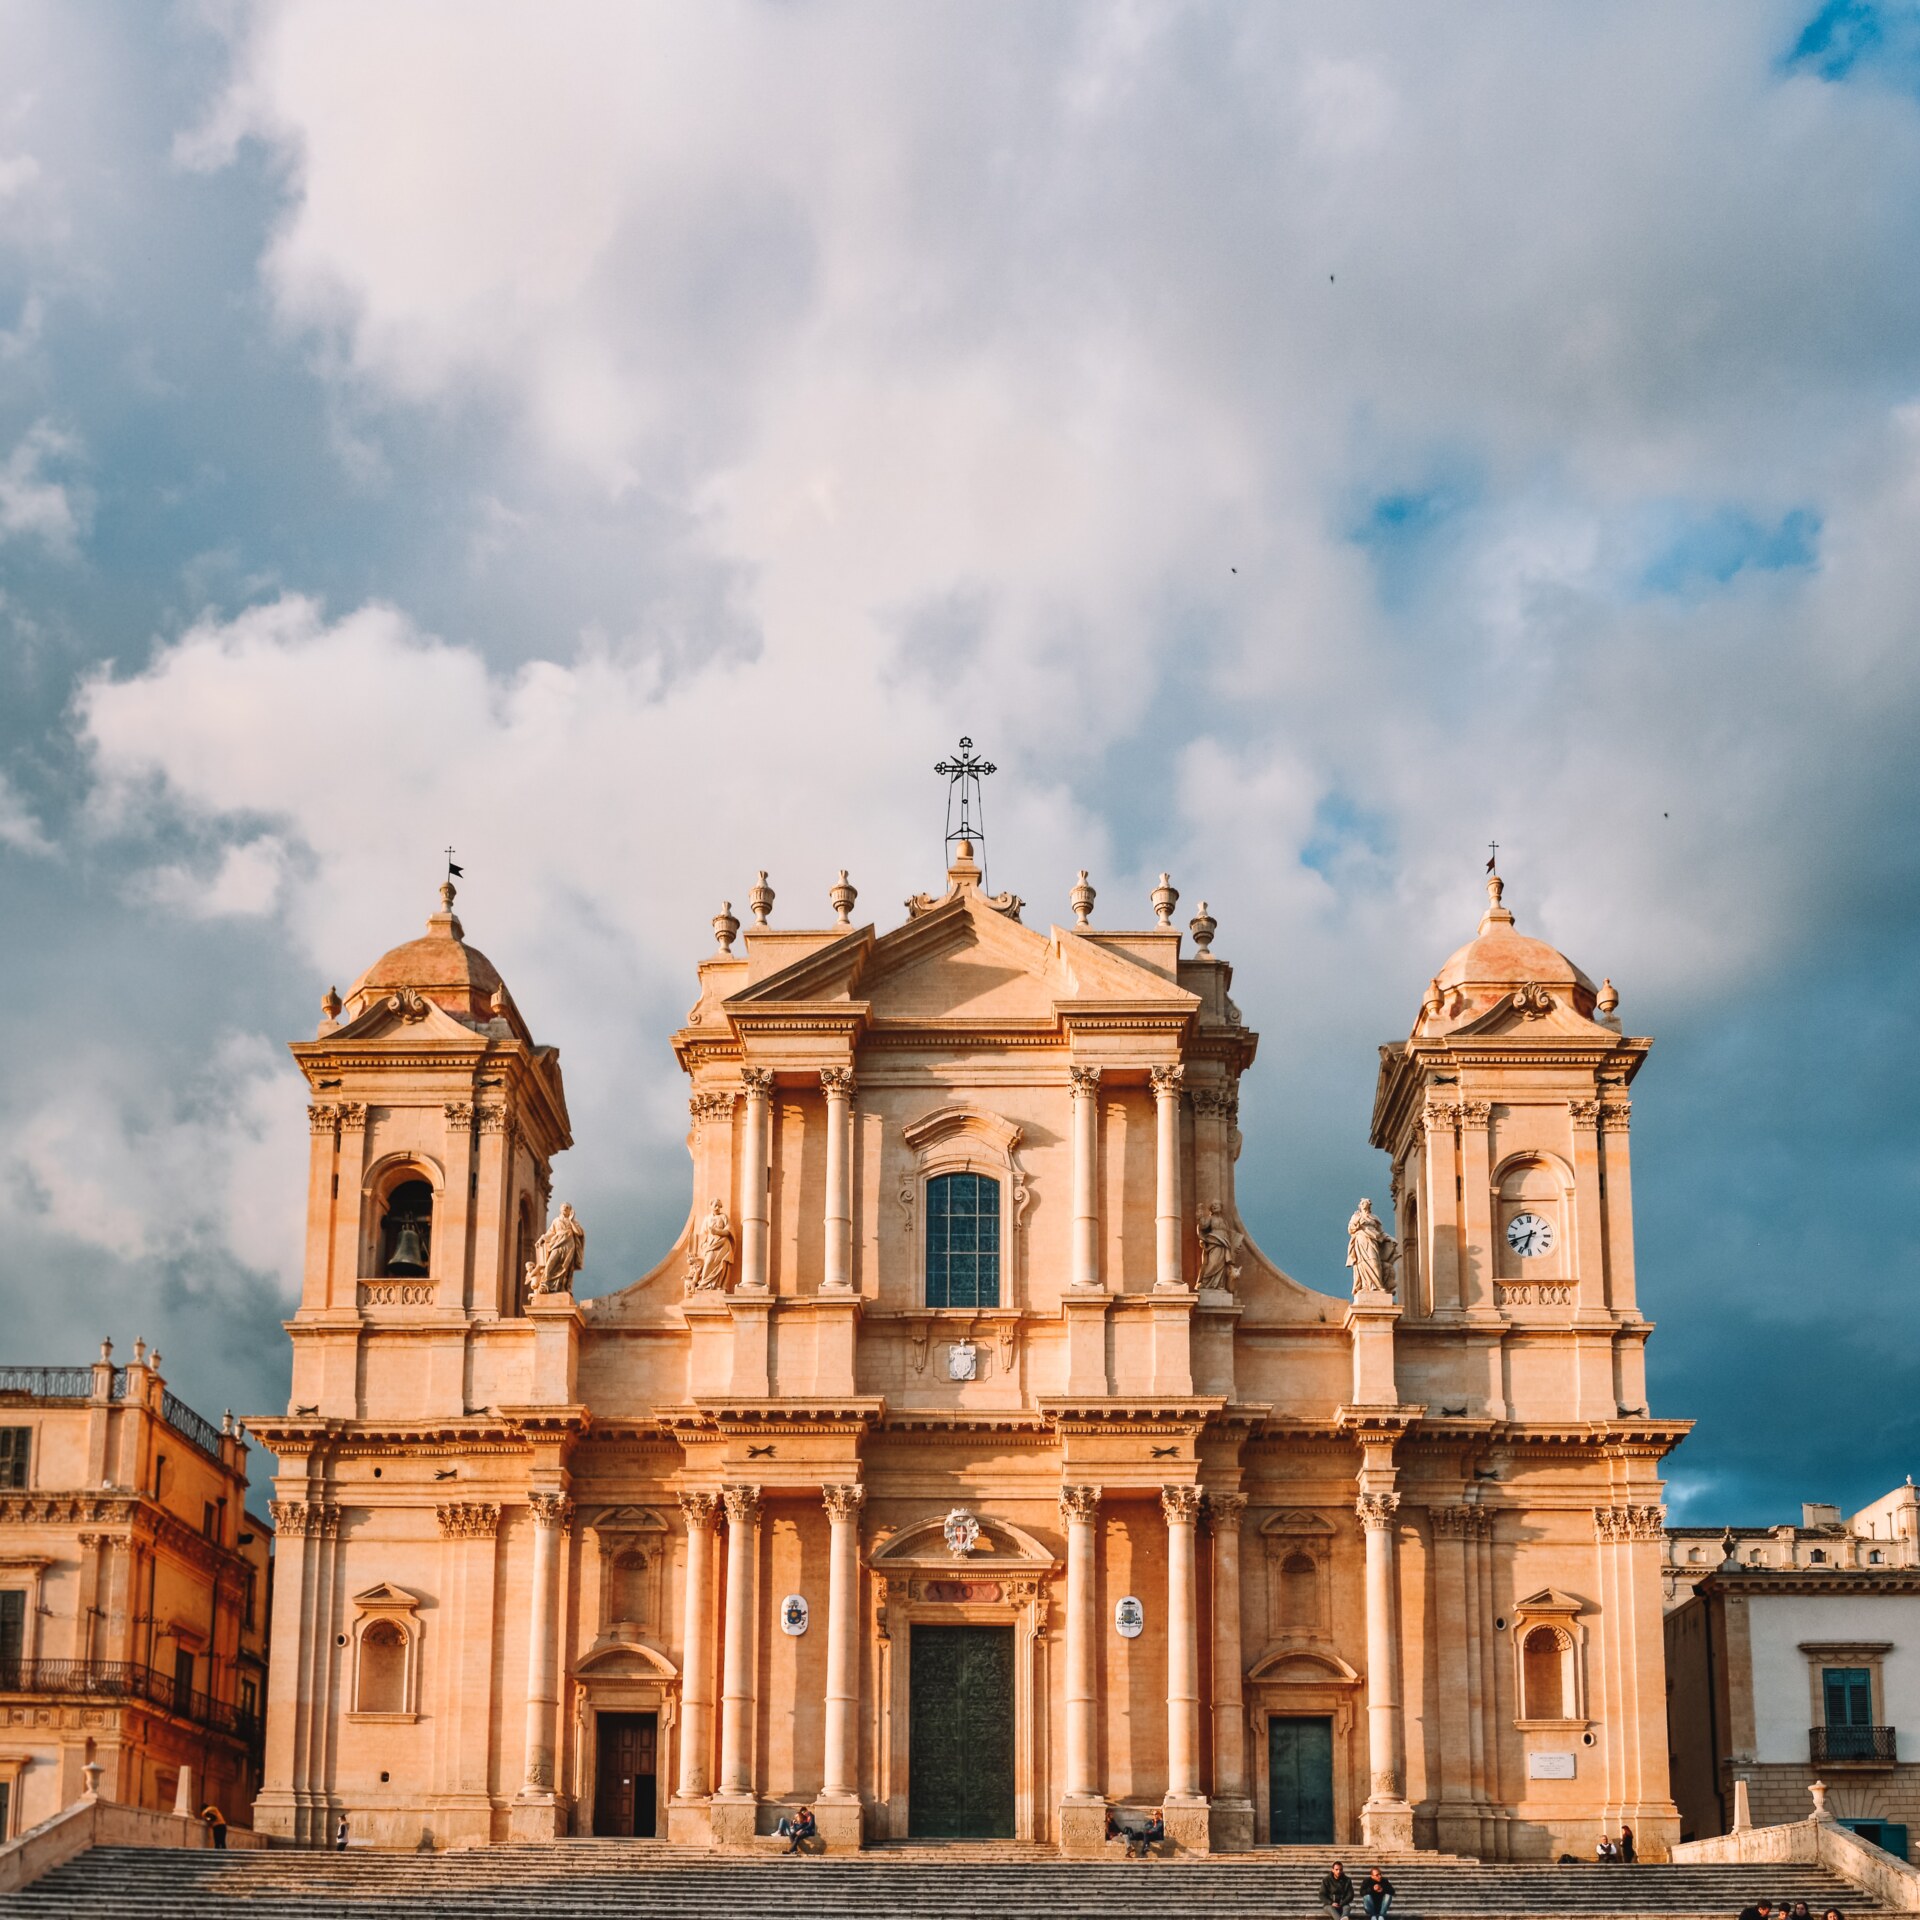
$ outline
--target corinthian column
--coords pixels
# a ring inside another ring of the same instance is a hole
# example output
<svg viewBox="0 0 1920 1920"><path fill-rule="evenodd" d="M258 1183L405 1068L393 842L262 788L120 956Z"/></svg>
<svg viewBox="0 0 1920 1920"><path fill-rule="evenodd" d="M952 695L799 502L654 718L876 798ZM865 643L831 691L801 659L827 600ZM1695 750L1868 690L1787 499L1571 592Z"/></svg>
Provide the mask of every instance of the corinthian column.
<svg viewBox="0 0 1920 1920"><path fill-rule="evenodd" d="M1184 1068L1176 1064L1149 1069L1156 1111L1156 1290L1184 1291L1182 1264L1180 1153L1180 1097Z"/></svg>
<svg viewBox="0 0 1920 1920"><path fill-rule="evenodd" d="M679 1502L686 1526L687 1553L682 1655L683 1675L678 1796L683 1799L704 1798L710 1791L709 1767L712 1741L712 1524L720 1503L712 1492L681 1492Z"/></svg>
<svg viewBox="0 0 1920 1920"><path fill-rule="evenodd" d="M859 1674L858 1556L860 1511L866 1494L863 1485L827 1485L821 1490L830 1521L830 1538L825 1743L822 1797L828 1799L857 1798Z"/></svg>
<svg viewBox="0 0 1920 1920"><path fill-rule="evenodd" d="M741 1271L738 1287L763 1292L769 1286L769 1212L772 1070L764 1068L744 1068L741 1075L746 1094L745 1154L741 1170Z"/></svg>
<svg viewBox="0 0 1920 1920"><path fill-rule="evenodd" d="M1070 1284L1076 1289L1098 1289L1099 1283L1097 1180L1097 1127L1100 1068L1096 1066L1076 1066L1069 1069L1072 1087L1072 1129L1073 1230Z"/></svg>
<svg viewBox="0 0 1920 1920"><path fill-rule="evenodd" d="M1222 1850L1235 1850L1252 1845L1252 1816L1247 1774L1243 1690L1243 1660L1240 1576L1241 1523L1248 1497L1241 1492L1210 1492L1206 1501L1212 1536L1212 1713L1214 1797L1216 1830Z"/></svg>
<svg viewBox="0 0 1920 1920"><path fill-rule="evenodd" d="M827 1290L844 1291L851 1288L851 1163L849 1151L850 1118L854 1076L851 1067L831 1067L819 1071L827 1108L825 1236L822 1286Z"/></svg>
<svg viewBox="0 0 1920 1920"><path fill-rule="evenodd" d="M558 1705L557 1657L560 1542L573 1517L573 1503L561 1493L533 1492L528 1497L535 1526L525 1742L524 1794L551 1795L555 1788L555 1728Z"/></svg>
<svg viewBox="0 0 1920 1920"><path fill-rule="evenodd" d="M1409 1848L1412 1844L1411 1812L1404 1799L1400 1771L1401 1742L1398 1646L1395 1625L1395 1514L1400 1500L1396 1492L1361 1492L1356 1508L1365 1532L1365 1571L1370 1792L1362 1811L1364 1843L1370 1847Z"/></svg>
<svg viewBox="0 0 1920 1920"><path fill-rule="evenodd" d="M1193 1485L1163 1487L1161 1500L1168 1527L1168 1640L1167 1663L1168 1723L1168 1799L1191 1802L1200 1800L1199 1741L1199 1682L1196 1565L1196 1526L1201 1506L1201 1491Z"/></svg>
<svg viewBox="0 0 1920 1920"><path fill-rule="evenodd" d="M1097 1654L1095 1528L1102 1489L1096 1486L1066 1486L1061 1490L1060 1507L1068 1538L1067 1564L1065 1709L1066 1715L1065 1797L1069 1800L1092 1800L1101 1795L1096 1764Z"/></svg>
<svg viewBox="0 0 1920 1920"><path fill-rule="evenodd" d="M722 1719L719 1793L735 1797L752 1796L751 1732L754 1709L753 1676L756 1629L755 1595L758 1527L761 1514L761 1495L758 1486L732 1485L723 1490L728 1523L727 1584L722 1686Z"/></svg>

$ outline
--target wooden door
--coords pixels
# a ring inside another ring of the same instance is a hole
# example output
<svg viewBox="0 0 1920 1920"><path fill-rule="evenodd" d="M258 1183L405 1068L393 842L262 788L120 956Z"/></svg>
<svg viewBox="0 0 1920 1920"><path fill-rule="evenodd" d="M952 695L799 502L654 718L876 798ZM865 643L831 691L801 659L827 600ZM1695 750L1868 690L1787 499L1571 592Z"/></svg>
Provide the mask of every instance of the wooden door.
<svg viewBox="0 0 1920 1920"><path fill-rule="evenodd" d="M597 1715L597 1760L593 1833L599 1837L655 1837L657 1809L657 1714L603 1713Z"/></svg>
<svg viewBox="0 0 1920 1920"><path fill-rule="evenodd" d="M1272 1717L1269 1721L1269 1777L1270 1839L1277 1844L1331 1845L1334 1841L1332 1721L1329 1717L1293 1718Z"/></svg>

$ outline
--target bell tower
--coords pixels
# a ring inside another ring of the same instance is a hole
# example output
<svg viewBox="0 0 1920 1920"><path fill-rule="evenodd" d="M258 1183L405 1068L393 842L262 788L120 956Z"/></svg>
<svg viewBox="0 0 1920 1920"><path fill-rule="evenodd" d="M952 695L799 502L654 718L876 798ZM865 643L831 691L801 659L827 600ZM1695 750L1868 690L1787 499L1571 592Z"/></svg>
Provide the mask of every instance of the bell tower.
<svg viewBox="0 0 1920 1920"><path fill-rule="evenodd" d="M492 962L465 941L449 879L423 936L390 950L354 982L344 1001L330 989L315 1038L290 1048L310 1087L311 1153L303 1289L294 1320L293 1406L326 1417L405 1417L463 1412L474 1329L522 1314L521 1277L550 1205L551 1158L572 1143L558 1053L535 1042Z"/></svg>
<svg viewBox="0 0 1920 1920"><path fill-rule="evenodd" d="M1402 1381L1409 1398L1470 1403L1475 1413L1495 1418L1544 1417L1549 1408L1591 1421L1645 1409L1644 1342L1650 1328L1637 1309L1632 1234L1628 1090L1652 1042L1623 1036L1610 980L1598 987L1555 947L1519 933L1496 872L1477 934L1434 975L1408 1040L1382 1048L1371 1140L1390 1155L1403 1309L1403 1373L1427 1371L1428 1381Z"/></svg>

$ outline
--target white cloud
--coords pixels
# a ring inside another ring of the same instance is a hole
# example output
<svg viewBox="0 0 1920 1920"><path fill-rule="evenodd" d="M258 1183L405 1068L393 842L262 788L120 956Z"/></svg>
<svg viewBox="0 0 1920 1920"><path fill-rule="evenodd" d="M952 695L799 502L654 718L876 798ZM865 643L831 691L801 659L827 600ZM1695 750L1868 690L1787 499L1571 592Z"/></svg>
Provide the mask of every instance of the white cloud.
<svg viewBox="0 0 1920 1920"><path fill-rule="evenodd" d="M38 856L50 855L54 850L38 819L4 773L0 770L0 844L20 852Z"/></svg>
<svg viewBox="0 0 1920 1920"><path fill-rule="evenodd" d="M76 439L43 420L25 431L0 466L0 542L12 538L37 539L57 555L72 556L91 510L86 488L49 476L48 465L75 458L80 450Z"/></svg>

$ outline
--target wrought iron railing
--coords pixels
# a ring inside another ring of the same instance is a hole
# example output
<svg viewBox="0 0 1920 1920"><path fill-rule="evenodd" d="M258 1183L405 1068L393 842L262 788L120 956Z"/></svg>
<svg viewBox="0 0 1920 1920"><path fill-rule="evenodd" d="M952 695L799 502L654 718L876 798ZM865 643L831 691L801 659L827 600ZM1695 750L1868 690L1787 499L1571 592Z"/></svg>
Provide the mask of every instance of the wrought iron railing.
<svg viewBox="0 0 1920 1920"><path fill-rule="evenodd" d="M218 1461L220 1457L221 1431L168 1390L163 1397L163 1419L184 1437Z"/></svg>
<svg viewBox="0 0 1920 1920"><path fill-rule="evenodd" d="M92 1369L88 1366L69 1367L47 1366L0 1366L0 1393L22 1394L44 1399L89 1399L92 1391Z"/></svg>
<svg viewBox="0 0 1920 1920"><path fill-rule="evenodd" d="M1825 1765L1849 1763L1892 1766L1897 1760L1896 1728L1889 1726L1817 1726L1810 1730L1810 1752L1813 1765Z"/></svg>
<svg viewBox="0 0 1920 1920"><path fill-rule="evenodd" d="M262 1732L258 1714L182 1685L177 1677L141 1663L66 1659L0 1659L0 1694L51 1695L109 1701L142 1701L207 1728L254 1744Z"/></svg>

